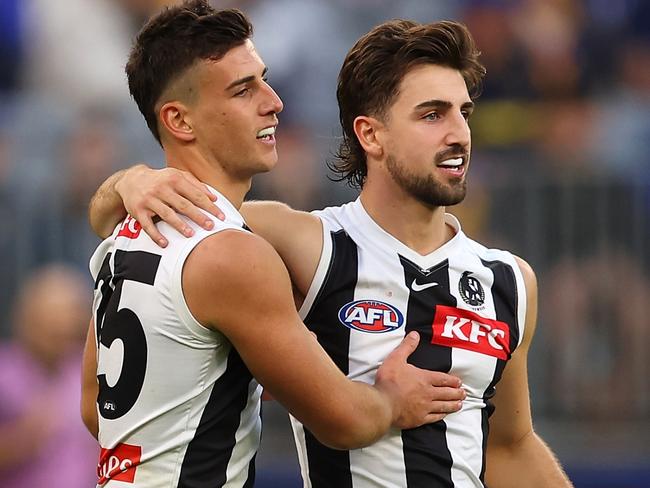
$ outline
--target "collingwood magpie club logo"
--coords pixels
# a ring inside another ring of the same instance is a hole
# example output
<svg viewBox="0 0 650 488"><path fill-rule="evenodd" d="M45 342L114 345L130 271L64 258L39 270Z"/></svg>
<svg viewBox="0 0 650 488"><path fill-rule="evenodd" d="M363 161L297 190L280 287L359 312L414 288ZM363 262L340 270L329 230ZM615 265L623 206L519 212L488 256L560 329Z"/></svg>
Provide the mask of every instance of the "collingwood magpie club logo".
<svg viewBox="0 0 650 488"><path fill-rule="evenodd" d="M464 271L459 282L459 292L462 299L468 304L475 307L483 305L485 301L485 293L481 284L477 278L473 277L471 271Z"/></svg>

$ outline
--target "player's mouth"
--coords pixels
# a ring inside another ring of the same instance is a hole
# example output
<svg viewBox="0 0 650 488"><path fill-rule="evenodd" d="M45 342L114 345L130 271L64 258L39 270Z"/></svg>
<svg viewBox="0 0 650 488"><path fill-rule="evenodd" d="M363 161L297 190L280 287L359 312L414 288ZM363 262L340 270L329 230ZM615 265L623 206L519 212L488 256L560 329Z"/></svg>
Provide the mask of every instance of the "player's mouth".
<svg viewBox="0 0 650 488"><path fill-rule="evenodd" d="M464 175L466 168L466 156L457 156L459 157L445 159L445 160L438 162L436 166L450 176L454 176L458 177Z"/></svg>
<svg viewBox="0 0 650 488"><path fill-rule="evenodd" d="M258 132L256 138L262 142L268 144L275 144L275 138L276 126L271 126L263 129Z"/></svg>

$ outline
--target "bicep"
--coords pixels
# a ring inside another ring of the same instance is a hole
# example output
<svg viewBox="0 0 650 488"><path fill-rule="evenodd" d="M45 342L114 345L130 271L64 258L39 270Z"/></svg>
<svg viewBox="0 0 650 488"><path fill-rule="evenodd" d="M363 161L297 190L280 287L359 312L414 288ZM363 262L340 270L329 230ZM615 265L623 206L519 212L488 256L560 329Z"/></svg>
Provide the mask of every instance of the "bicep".
<svg viewBox="0 0 650 488"><path fill-rule="evenodd" d="M190 309L201 322L222 332L232 343L252 373L264 387L299 419L307 424L318 422L320 416L313 405L319 405L340 412L339 400L331 394L333 389L347 388L348 382L303 324L294 307L289 276L278 255L269 245L258 237L233 232L209 244L193 251L188 258L183 274L183 286ZM218 247L221 254L214 259Z"/></svg>

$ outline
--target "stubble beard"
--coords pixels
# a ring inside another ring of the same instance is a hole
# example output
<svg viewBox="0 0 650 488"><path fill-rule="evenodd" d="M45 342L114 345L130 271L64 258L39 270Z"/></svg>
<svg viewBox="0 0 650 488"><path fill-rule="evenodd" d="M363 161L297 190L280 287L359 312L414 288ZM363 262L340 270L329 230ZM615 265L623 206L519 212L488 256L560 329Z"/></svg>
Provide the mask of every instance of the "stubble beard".
<svg viewBox="0 0 650 488"><path fill-rule="evenodd" d="M419 201L429 206L436 207L455 205L463 201L466 195L467 188L466 179L460 177L449 179L449 184L443 184L435 179L433 174L429 174L425 176L418 176L408 172L406 164L401 164L394 156L389 155L386 162L387 169L396 183L407 193Z"/></svg>

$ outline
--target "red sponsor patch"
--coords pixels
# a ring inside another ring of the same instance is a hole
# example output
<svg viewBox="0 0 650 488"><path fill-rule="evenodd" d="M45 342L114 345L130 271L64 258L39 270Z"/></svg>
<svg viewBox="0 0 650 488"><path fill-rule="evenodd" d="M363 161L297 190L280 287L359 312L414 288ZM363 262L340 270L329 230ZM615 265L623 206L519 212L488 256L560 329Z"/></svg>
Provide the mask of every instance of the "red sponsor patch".
<svg viewBox="0 0 650 488"><path fill-rule="evenodd" d="M119 230L117 236L125 237L130 239L134 239L138 237L142 228L140 224L132 217L129 215L122 223Z"/></svg>
<svg viewBox="0 0 650 488"><path fill-rule="evenodd" d="M470 311L447 306L437 306L434 321L432 325L433 333L431 343L451 347L456 347L496 357L507 361L510 355L510 330L507 323L483 317Z"/></svg>
<svg viewBox="0 0 650 488"><path fill-rule="evenodd" d="M136 470L141 458L141 447L138 446L120 443L114 449L107 449L101 448L100 457L97 470L98 470L99 484L104 484L110 479L130 483L134 482Z"/></svg>

